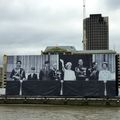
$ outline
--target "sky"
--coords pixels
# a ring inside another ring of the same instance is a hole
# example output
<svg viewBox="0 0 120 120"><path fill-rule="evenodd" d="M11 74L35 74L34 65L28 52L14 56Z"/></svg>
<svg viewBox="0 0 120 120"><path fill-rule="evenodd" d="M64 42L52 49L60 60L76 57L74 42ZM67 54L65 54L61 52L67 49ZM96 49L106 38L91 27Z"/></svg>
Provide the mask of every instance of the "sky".
<svg viewBox="0 0 120 120"><path fill-rule="evenodd" d="M60 45L75 46L77 50L82 50L83 48L82 44L83 14L83 0L0 0L0 56L4 55L5 54L20 54L24 55L25 54L40 54L41 50L45 50L46 46L58 46ZM89 17L90 14L102 14L103 17L108 15L109 19L109 38L110 44L109 42L110 49L114 49L118 52L120 52L120 41L119 43L120 37L120 0L86 0L86 17ZM2 58L3 57L0 57L0 62Z"/></svg>

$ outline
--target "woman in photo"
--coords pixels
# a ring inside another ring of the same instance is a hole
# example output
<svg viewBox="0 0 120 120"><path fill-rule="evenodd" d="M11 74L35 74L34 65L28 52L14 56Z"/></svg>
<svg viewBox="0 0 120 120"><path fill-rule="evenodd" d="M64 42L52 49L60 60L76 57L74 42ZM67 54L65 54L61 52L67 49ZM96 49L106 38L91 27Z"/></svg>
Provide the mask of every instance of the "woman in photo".
<svg viewBox="0 0 120 120"><path fill-rule="evenodd" d="M64 81L75 81L76 79L75 73L72 69L71 71L72 65L72 63L71 62L67 62L64 67L64 62L61 58L60 61L62 64L62 69L64 73Z"/></svg>
<svg viewBox="0 0 120 120"><path fill-rule="evenodd" d="M106 97L107 93L107 89L106 84L108 80L112 80L111 75L111 73L108 69L108 64L105 62L103 62L102 65L102 69L99 73L99 79L100 81L104 81L104 88L105 86L104 90L104 94Z"/></svg>
<svg viewBox="0 0 120 120"><path fill-rule="evenodd" d="M105 84L107 81L107 80L111 80L112 78L111 77L111 73L108 69L108 65L107 62L103 62L102 65L102 69L99 73L99 79L100 81L104 81Z"/></svg>

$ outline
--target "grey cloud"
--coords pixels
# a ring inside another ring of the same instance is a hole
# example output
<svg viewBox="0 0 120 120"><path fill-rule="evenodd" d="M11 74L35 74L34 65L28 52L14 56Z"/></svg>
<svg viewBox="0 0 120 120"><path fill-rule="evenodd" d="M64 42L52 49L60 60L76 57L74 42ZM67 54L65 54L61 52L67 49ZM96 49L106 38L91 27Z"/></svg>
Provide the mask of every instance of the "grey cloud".
<svg viewBox="0 0 120 120"><path fill-rule="evenodd" d="M45 32L41 33L43 32L38 33L34 32L30 32L20 33L21 32L16 33L12 32L7 32L9 33L4 33L0 34L0 44L1 42L0 46L4 46L9 45L10 48L10 46L14 47L12 46L16 47L23 46L27 47L24 45L33 46L38 46L42 44L49 43L53 43L53 44L55 43L64 41L65 43L65 41L70 42L67 40L74 41L74 39L78 38L80 37L80 33L67 32L67 33L65 32L64 34L60 33L49 32Z"/></svg>
<svg viewBox="0 0 120 120"><path fill-rule="evenodd" d="M76 49L82 49L82 8L78 8L78 5L76 8L72 6L68 8L61 6L55 9L50 5L46 2L51 0L0 0L0 45L1 51L0 55L4 53L8 53L12 54L16 52L16 54L22 52L22 49L26 53L32 53L35 51L39 51L47 46L52 45L72 45L76 47L78 48ZM105 5L111 9L116 9L120 7L120 3L119 0L106 0L104 1ZM118 38L114 38L119 40L119 35L118 33ZM105 11L107 12L109 16L109 12ZM111 33L111 37L112 35L114 33ZM112 36L111 39L113 39ZM99 4L98 7L99 9Z"/></svg>
<svg viewBox="0 0 120 120"><path fill-rule="evenodd" d="M46 5L47 6L43 6L42 1L37 4L36 2L32 6L32 2L31 5L28 1L26 2L22 1L24 0L16 0L18 1L17 5L13 5L15 4L15 0L11 0L11 2L8 1L10 0L4 0L7 2L0 2L1 3L0 6L0 20L7 21L16 21L20 22L27 21L35 21L35 22L37 21L42 22L40 21L46 22L44 21L49 22L47 21L51 22L55 21L54 22L59 20L59 21L63 22L74 19L79 16L80 16L79 10L77 9L71 8L71 10L63 9L59 10L59 9L55 11L50 7ZM32 1L34 0L29 0Z"/></svg>
<svg viewBox="0 0 120 120"><path fill-rule="evenodd" d="M112 10L115 9L119 9L120 7L120 0L106 0L104 1L107 7Z"/></svg>

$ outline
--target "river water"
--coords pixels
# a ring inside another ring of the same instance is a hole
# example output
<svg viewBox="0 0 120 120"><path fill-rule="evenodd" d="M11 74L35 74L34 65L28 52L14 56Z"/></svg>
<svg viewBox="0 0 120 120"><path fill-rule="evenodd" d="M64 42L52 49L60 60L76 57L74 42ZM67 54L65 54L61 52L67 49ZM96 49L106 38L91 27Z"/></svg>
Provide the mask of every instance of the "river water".
<svg viewBox="0 0 120 120"><path fill-rule="evenodd" d="M90 106L92 107L80 106L72 106L64 105L66 106L50 105L0 105L0 120L120 120L120 108L118 107L96 107Z"/></svg>

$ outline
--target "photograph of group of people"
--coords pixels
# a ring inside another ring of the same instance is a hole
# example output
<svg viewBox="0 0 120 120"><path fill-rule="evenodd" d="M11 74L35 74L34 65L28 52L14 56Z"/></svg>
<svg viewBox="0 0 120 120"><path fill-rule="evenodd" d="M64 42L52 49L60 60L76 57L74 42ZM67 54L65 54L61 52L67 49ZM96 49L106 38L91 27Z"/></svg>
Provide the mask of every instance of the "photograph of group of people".
<svg viewBox="0 0 120 120"><path fill-rule="evenodd" d="M58 61L59 63L58 55L50 55L52 56L46 55L39 55L37 56L8 56L7 73L7 80L56 80L58 79L56 74L59 74L58 67Z"/></svg>
<svg viewBox="0 0 120 120"><path fill-rule="evenodd" d="M87 54L85 55L49 55L29 56L8 56L7 71L7 80L56 80L73 81L77 81L75 80L82 81L102 81L106 82L110 80L115 81L115 55L113 54Z"/></svg>
<svg viewBox="0 0 120 120"><path fill-rule="evenodd" d="M75 80L84 81L104 81L106 83L108 81L115 81L115 55L111 54L95 54L91 55L80 55L64 56L60 56L60 63L62 67L61 68L63 72L64 70L64 80L68 80L77 81Z"/></svg>
<svg viewBox="0 0 120 120"><path fill-rule="evenodd" d="M7 56L7 80L10 81L20 81L21 84L24 81L28 81L26 82L33 81L58 81L62 84L64 81L68 81L67 83L72 81L75 83L77 84L78 82L74 82L75 81L80 81L79 83L81 83L81 82L86 84L90 83L87 81L92 81L93 85L96 85L101 80L104 86L104 95L107 95L107 88L106 86L108 81L116 82L115 65L115 55L113 54L81 54L79 55L36 55L16 56ZM63 86L61 89L63 93Z"/></svg>
<svg viewBox="0 0 120 120"><path fill-rule="evenodd" d="M60 70L62 70L64 74L63 75L63 80L66 81L80 81L80 84L82 84L82 81L87 85L89 90L89 87L92 91L92 95L95 94L95 89L98 90L95 88L94 90L90 88L90 86L87 84L85 83L87 83L91 84L88 82L84 82L85 81L92 81L93 85L92 87L94 87L94 85L97 85L97 82L100 86L100 82L98 81L102 81L103 85L103 89L102 87L100 87L104 90L103 93L105 96L108 95L108 89L115 88L116 77L115 72L115 55L113 54L88 54L84 55L66 55L60 56ZM110 83L111 81L113 84L113 85L108 87L108 84L106 83ZM115 91L114 89L113 91Z"/></svg>

